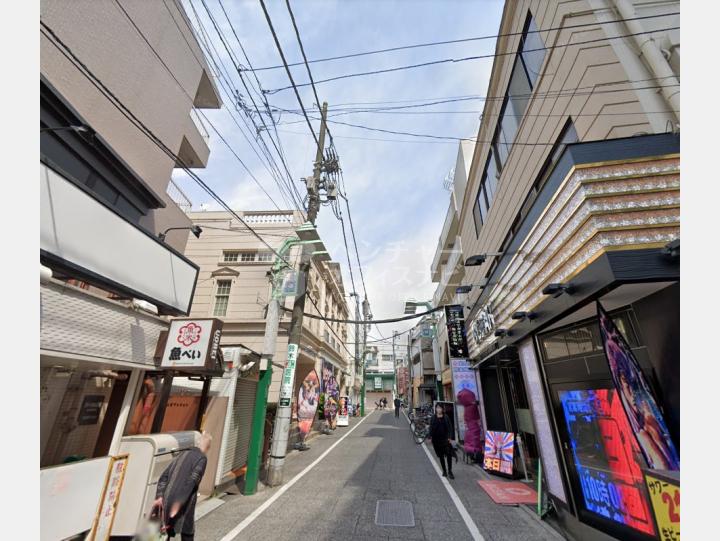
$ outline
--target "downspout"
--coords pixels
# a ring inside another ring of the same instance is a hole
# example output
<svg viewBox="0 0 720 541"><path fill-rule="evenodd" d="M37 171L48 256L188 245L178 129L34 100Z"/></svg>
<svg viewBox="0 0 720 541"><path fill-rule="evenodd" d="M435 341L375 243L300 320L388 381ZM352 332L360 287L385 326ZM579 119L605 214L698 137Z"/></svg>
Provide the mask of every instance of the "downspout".
<svg viewBox="0 0 720 541"><path fill-rule="evenodd" d="M640 50L641 56L645 58L653 77L655 77L663 95L677 119L680 120L680 98L679 81L673 71L660 46L655 40L652 34L647 34L640 20L634 20L637 16L633 4L628 0L612 0L617 11L631 34L635 34L632 38Z"/></svg>

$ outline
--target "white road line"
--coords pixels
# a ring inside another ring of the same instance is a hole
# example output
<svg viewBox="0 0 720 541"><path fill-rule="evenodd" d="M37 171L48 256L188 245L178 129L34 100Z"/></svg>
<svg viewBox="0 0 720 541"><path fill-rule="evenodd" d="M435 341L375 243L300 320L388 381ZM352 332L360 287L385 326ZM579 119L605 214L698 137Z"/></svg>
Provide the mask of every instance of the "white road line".
<svg viewBox="0 0 720 541"><path fill-rule="evenodd" d="M365 420L373 413L371 412L364 417L353 427L314 461L284 485L274 494L234 528L223 537L220 541L232 541L246 528L267 509L281 496L331 452L337 446L357 428Z"/></svg>
<svg viewBox="0 0 720 541"><path fill-rule="evenodd" d="M454 489L446 478L442 476L441 470L436 461L430 453L425 442L421 446L433 467L440 480L446 489L450 497L463 520L474 541L485 541L478 528ZM409 419L403 411L409 424Z"/></svg>

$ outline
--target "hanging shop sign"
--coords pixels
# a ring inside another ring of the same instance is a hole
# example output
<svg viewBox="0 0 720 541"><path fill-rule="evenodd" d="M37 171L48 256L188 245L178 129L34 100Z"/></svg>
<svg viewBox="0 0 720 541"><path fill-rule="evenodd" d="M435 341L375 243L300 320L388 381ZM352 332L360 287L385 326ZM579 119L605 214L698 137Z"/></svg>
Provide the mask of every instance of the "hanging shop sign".
<svg viewBox="0 0 720 541"><path fill-rule="evenodd" d="M615 324L598 301L597 310L604 349L615 386L619 393L624 408L643 454L651 469L666 470L680 470L679 456L670 436L667 426L636 358L631 349Z"/></svg>
<svg viewBox="0 0 720 541"><path fill-rule="evenodd" d="M488 336L495 330L496 326L491 304L487 304L480 309L471 326L471 331L474 339L478 344Z"/></svg>
<svg viewBox="0 0 720 541"><path fill-rule="evenodd" d="M340 396L339 399L337 418L337 426L348 426L349 422L349 415L348 410L349 396Z"/></svg>
<svg viewBox="0 0 720 541"><path fill-rule="evenodd" d="M90 534L87 539L90 541L105 541L109 540L122 487L127 467L129 455L125 454L111 458L104 491L98 510L98 514Z"/></svg>
<svg viewBox="0 0 720 541"><path fill-rule="evenodd" d="M671 475L671 472L663 473L647 469L644 474L652 507L659 538L660 541L680 541L680 483L678 475Z"/></svg>
<svg viewBox="0 0 720 541"><path fill-rule="evenodd" d="M615 389L558 390L558 395L565 420L568 439L567 445L572 455L572 462L568 464L575 470L583 500L578 502L580 510L597 518L612 521L617 526L624 527L650 535L655 535L655 530L642 471L644 465L638 444L623 408L619 394Z"/></svg>
<svg viewBox="0 0 720 541"><path fill-rule="evenodd" d="M462 305L445 305L445 312L447 324L449 355L452 358L463 358L468 356L468 351L465 330L465 323Z"/></svg>
<svg viewBox="0 0 720 541"><path fill-rule="evenodd" d="M288 360L282 376L279 400L279 405L282 407L286 407L290 406L292 394L292 389L297 360L298 348L297 344L291 344L288 345Z"/></svg>
<svg viewBox="0 0 720 541"><path fill-rule="evenodd" d="M171 322L163 355L160 362L160 368L193 369L211 369L216 367L220 352L220 344L223 322L218 319L176 319Z"/></svg>
<svg viewBox="0 0 720 541"><path fill-rule="evenodd" d="M483 432L480 420L479 397L475 372L471 369L467 359L451 359L452 378L455 395L454 399L457 405L459 438L463 442L466 453L479 453L482 449Z"/></svg>
<svg viewBox="0 0 720 541"><path fill-rule="evenodd" d="M485 435L484 454L484 469L490 472L512 476L513 472L514 446L515 434L511 432L486 431Z"/></svg>
<svg viewBox="0 0 720 541"><path fill-rule="evenodd" d="M311 370L304 378L299 391L297 412L298 426L301 441L304 441L311 429L316 413L319 401L320 391L320 383L316 370Z"/></svg>

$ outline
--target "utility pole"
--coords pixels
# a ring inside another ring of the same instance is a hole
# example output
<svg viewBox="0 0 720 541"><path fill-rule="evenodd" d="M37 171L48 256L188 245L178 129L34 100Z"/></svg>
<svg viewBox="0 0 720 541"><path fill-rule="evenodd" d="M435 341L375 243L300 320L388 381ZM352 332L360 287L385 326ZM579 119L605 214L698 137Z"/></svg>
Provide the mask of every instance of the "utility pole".
<svg viewBox="0 0 720 541"><path fill-rule="evenodd" d="M292 313L288 346L287 363L282 376L280 393L274 425L273 438L271 444L267 480L268 486L277 486L283 482L283 474L284 462L287 450L290 424L291 420L291 406L294 388L295 370L300 346L308 276L310 268L312 255L314 250L311 244L303 244L302 252L297 281L297 290ZM314 225L320 205L320 195L321 173L323 169L323 155L326 130L327 102L323 102L322 119L312 178L306 180L308 195L308 221Z"/></svg>
<svg viewBox="0 0 720 541"><path fill-rule="evenodd" d="M369 303L366 297L365 297L362 304L363 312L363 319L366 323L363 326L363 330L362 335L363 339L362 356L362 387L361 394L361 416L365 416L365 374L366 354L367 344L368 322L371 316L370 312Z"/></svg>
<svg viewBox="0 0 720 541"><path fill-rule="evenodd" d="M398 381L397 374L397 364L395 344L397 335L397 331L393 331L392 342L392 350L393 366L394 386L394 390L397 397L398 392L397 385Z"/></svg>
<svg viewBox="0 0 720 541"><path fill-rule="evenodd" d="M350 294L355 300L355 321L356 319L354 336L355 336L354 343L355 341L355 374L362 373L360 366L361 361L360 352L360 321L359 323L360 315L359 298L358 293L354 291Z"/></svg>

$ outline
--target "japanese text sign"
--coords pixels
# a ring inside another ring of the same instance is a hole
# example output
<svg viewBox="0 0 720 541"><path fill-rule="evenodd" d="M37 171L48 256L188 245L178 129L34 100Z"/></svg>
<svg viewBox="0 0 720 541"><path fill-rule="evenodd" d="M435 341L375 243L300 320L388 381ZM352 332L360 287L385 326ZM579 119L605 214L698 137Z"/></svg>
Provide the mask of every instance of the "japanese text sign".
<svg viewBox="0 0 720 541"><path fill-rule="evenodd" d="M105 541L109 539L120 495L127 466L129 454L120 456L112 457L104 491L92 531L88 538L91 541Z"/></svg>
<svg viewBox="0 0 720 541"><path fill-rule="evenodd" d="M279 405L282 407L286 407L290 406L292 395L294 376L296 367L298 347L297 345L292 343L288 345L288 360L282 376L279 401Z"/></svg>
<svg viewBox="0 0 720 541"><path fill-rule="evenodd" d="M645 479L657 527L658 537L661 541L680 541L680 488L679 481L656 472L645 471Z"/></svg>
<svg viewBox="0 0 720 541"><path fill-rule="evenodd" d="M160 364L161 368L187 368L194 369L211 368L215 366L217 362L222 331L222 321L215 319L176 319L171 322L166 345Z"/></svg>
<svg viewBox="0 0 720 541"><path fill-rule="evenodd" d="M468 352L465 329L465 323L462 305L448 305L444 308L447 322L447 326L449 350L449 356L452 358L464 358L468 356Z"/></svg>

